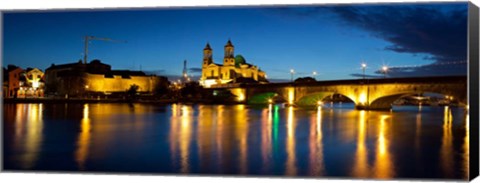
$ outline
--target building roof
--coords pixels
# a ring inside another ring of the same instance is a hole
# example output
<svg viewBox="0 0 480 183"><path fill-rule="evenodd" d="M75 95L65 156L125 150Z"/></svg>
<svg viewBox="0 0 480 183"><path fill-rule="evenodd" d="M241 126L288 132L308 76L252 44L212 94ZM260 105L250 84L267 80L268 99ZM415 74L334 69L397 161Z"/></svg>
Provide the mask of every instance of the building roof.
<svg viewBox="0 0 480 183"><path fill-rule="evenodd" d="M28 68L25 70L27 73L34 70L39 70L37 71L43 72L43 71L37 68Z"/></svg>
<svg viewBox="0 0 480 183"><path fill-rule="evenodd" d="M242 64L246 64L246 62L245 58L241 55L236 55L235 58L235 66L238 67Z"/></svg>
<svg viewBox="0 0 480 183"><path fill-rule="evenodd" d="M72 63L63 64L59 65L56 65L52 63L52 65L48 68L45 70L57 69L72 68L70 67L78 66L82 64L82 63L81 59L80 61Z"/></svg>
<svg viewBox="0 0 480 183"><path fill-rule="evenodd" d="M7 72L10 72L18 69L22 69L21 68L15 65L8 65L7 68Z"/></svg>

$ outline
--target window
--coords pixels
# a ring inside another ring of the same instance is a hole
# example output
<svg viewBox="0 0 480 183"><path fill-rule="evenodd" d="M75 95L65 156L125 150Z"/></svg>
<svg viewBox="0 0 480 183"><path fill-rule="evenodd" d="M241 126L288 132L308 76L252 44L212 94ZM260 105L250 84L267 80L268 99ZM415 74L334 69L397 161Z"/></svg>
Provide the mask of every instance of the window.
<svg viewBox="0 0 480 183"><path fill-rule="evenodd" d="M214 71L212 69L211 74L212 78L214 75Z"/></svg>

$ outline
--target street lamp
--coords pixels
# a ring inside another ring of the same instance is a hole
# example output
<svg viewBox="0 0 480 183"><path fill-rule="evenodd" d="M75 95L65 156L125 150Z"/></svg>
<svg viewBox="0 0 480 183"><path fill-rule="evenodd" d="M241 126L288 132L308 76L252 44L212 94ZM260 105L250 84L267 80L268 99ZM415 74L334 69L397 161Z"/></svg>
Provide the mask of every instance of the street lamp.
<svg viewBox="0 0 480 183"><path fill-rule="evenodd" d="M367 66L366 63L362 63L361 65L363 72L363 78L365 81L365 70Z"/></svg>
<svg viewBox="0 0 480 183"><path fill-rule="evenodd" d="M291 77L291 81L293 82L294 69L290 69Z"/></svg>
<svg viewBox="0 0 480 183"><path fill-rule="evenodd" d="M387 70L388 72L388 67L387 66L383 66L382 69L382 70L384 74L384 78L386 78Z"/></svg>
<svg viewBox="0 0 480 183"><path fill-rule="evenodd" d="M316 81L316 77L317 73L316 71L313 71L313 77Z"/></svg>

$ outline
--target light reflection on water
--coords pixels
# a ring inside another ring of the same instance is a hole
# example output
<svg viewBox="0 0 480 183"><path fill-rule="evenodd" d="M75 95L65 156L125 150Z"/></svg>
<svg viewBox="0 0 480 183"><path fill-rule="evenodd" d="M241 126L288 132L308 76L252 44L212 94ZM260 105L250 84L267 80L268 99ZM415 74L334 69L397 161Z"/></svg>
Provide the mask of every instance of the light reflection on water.
<svg viewBox="0 0 480 183"><path fill-rule="evenodd" d="M363 178L369 177L369 171L370 169L368 163L368 156L367 158L368 151L366 145L366 136L367 130L366 128L367 124L366 118L367 112L363 110L362 109L359 113L359 122L358 120L359 126L357 127L358 131L357 144L355 156L355 161L353 165L352 177L356 177Z"/></svg>
<svg viewBox="0 0 480 183"><path fill-rule="evenodd" d="M76 156L76 160L78 163L80 170L84 170L85 169L84 164L86 159L88 155L89 146L90 142L90 138L91 132L90 133L91 127L91 122L89 116L89 104L84 104L83 112L83 116L81 120L81 127L80 132L77 143Z"/></svg>
<svg viewBox="0 0 480 183"><path fill-rule="evenodd" d="M469 127L467 114L462 108L442 107L397 107L391 112L354 110L343 103L341 109L328 106L311 109L302 109L271 104L266 106L226 105L189 105L175 104L162 106L139 104L6 104L4 109L5 143L5 169L114 171L119 172L236 174L304 176L348 176L360 178L375 178L386 179L399 177L406 178L466 178L468 174Z"/></svg>

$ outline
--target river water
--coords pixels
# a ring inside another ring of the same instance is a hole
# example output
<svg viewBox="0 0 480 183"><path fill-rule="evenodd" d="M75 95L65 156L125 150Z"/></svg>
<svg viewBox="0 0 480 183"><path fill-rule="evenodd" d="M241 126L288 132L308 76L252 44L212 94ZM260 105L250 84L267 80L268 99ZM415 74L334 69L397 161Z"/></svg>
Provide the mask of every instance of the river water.
<svg viewBox="0 0 480 183"><path fill-rule="evenodd" d="M468 152L469 148L468 113L461 107L444 107L408 106L396 107L391 111L366 111L354 110L353 104L343 103L308 109L287 107L279 105L252 106L244 105L185 105L181 104L163 105L139 104L4 104L4 141L3 166L5 170L98 172L164 174L243 175L264 176L336 177L386 179L397 178L415 179L419 178L436 179L466 179L468 175Z"/></svg>

